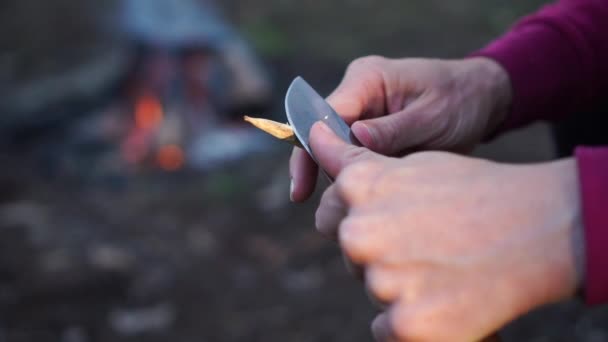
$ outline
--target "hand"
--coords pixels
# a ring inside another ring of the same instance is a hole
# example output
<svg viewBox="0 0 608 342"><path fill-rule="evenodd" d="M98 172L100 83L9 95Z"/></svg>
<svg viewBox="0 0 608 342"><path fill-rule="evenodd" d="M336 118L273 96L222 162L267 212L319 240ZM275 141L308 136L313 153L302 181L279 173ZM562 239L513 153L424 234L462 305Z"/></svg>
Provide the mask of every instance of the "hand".
<svg viewBox="0 0 608 342"><path fill-rule="evenodd" d="M353 133L365 147L385 155L399 155L419 149L435 149L462 152L470 151L478 142L494 130L503 119L510 103L510 84L507 74L497 63L485 58L477 58L454 61L419 59L392 60L379 57L367 57L355 61L350 65L340 86L329 96L328 101L334 108L352 127ZM314 190L317 174L316 165L303 150L296 148L293 153L290 164L292 183L291 199L297 202L306 200Z"/></svg>
<svg viewBox="0 0 608 342"><path fill-rule="evenodd" d="M580 285L583 260L583 250L576 168L572 160L536 165L507 165L440 152L421 152L399 159L385 157L363 148L346 145L322 124L315 124L311 134L311 148L320 165L337 180L324 194L317 212L316 223L318 230L329 235L337 235L342 249L348 259L363 269L367 286L374 299L387 309L373 324L374 335L381 341L476 341L496 331L508 322L538 306L572 296Z"/></svg>

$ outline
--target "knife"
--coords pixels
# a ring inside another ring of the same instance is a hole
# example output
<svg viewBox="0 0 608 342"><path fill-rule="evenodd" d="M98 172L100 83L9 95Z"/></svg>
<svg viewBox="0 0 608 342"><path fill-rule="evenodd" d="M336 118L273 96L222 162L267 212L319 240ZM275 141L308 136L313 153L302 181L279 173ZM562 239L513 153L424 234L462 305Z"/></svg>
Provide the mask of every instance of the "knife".
<svg viewBox="0 0 608 342"><path fill-rule="evenodd" d="M302 77L297 77L291 84L287 92L285 100L285 107L288 121L298 139L302 146L314 160L315 159L310 148L309 137L312 126L317 122L322 121L341 139L346 142L354 145L358 144L351 132L350 128L346 123L321 95L319 95Z"/></svg>

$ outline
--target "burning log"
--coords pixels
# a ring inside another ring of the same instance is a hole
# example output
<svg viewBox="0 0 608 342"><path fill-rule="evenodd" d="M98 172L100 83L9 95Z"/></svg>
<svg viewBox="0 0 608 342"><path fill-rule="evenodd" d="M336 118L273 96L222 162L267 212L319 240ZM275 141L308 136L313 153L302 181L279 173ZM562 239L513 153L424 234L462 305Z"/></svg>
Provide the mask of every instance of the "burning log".
<svg viewBox="0 0 608 342"><path fill-rule="evenodd" d="M289 143L293 145L298 147L302 147L291 126L290 125L277 122L270 120L258 118L252 118L244 115L244 120L250 123L254 126L278 139Z"/></svg>

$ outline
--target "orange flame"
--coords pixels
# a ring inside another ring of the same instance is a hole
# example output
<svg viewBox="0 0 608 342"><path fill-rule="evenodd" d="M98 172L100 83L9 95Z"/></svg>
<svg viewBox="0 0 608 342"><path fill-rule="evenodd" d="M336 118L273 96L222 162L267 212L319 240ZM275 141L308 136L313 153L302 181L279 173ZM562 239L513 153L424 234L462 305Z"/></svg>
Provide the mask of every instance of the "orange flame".
<svg viewBox="0 0 608 342"><path fill-rule="evenodd" d="M185 160L184 153L181 147L174 145L167 145L160 148L157 154L157 163L163 170L168 171L176 171L182 168L184 164Z"/></svg>
<svg viewBox="0 0 608 342"><path fill-rule="evenodd" d="M163 108L161 103L156 97L149 95L143 95L137 99L135 106L135 122L137 127L141 129L148 130L154 129L160 126L164 116Z"/></svg>

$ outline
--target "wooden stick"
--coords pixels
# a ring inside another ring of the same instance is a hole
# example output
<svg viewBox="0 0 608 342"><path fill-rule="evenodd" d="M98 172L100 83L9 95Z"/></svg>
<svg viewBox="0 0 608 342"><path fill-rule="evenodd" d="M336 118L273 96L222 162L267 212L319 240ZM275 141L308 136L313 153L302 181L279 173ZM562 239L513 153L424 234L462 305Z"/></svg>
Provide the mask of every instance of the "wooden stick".
<svg viewBox="0 0 608 342"><path fill-rule="evenodd" d="M278 139L289 143L295 146L302 147L293 130L290 125L277 122L270 120L258 118L252 118L244 115L244 120L250 123L261 130L273 136Z"/></svg>

